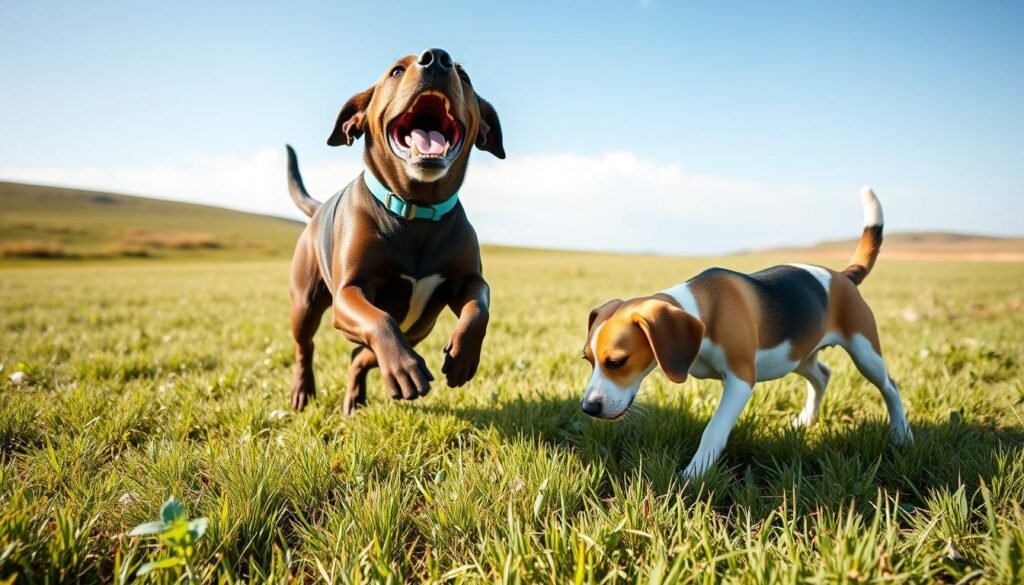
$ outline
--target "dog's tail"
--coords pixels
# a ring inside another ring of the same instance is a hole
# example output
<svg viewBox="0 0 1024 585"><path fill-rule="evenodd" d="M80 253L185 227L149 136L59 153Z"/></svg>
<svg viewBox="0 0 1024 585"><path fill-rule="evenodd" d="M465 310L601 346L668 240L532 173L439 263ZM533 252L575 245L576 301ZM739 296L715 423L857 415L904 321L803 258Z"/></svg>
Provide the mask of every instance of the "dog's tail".
<svg viewBox="0 0 1024 585"><path fill-rule="evenodd" d="M320 206L322 203L314 199L308 194L304 185L299 171L296 153L290 145L286 145L288 157L288 185L290 194L293 201L300 210L311 218Z"/></svg>
<svg viewBox="0 0 1024 585"><path fill-rule="evenodd" d="M841 272L846 276L856 285L860 284L871 271L878 256L883 239L883 215L880 203L872 189L868 186L863 186L861 192L864 214L864 228L857 247L848 266Z"/></svg>

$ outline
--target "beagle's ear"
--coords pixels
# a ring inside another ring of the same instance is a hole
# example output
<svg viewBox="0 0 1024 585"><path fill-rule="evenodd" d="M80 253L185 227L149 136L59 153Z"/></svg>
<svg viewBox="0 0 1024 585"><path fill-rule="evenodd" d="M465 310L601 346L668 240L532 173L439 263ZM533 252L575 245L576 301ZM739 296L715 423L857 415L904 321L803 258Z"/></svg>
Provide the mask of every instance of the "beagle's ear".
<svg viewBox="0 0 1024 585"><path fill-rule="evenodd" d="M481 97L477 96L480 115L480 123L475 142L476 147L488 152L500 159L504 159L506 156L503 145L502 131L497 113L491 104Z"/></svg>
<svg viewBox="0 0 1024 585"><path fill-rule="evenodd" d="M347 101L339 113L334 129L326 143L331 146L350 145L363 134L366 128L366 113L374 93L374 86L355 95Z"/></svg>
<svg viewBox="0 0 1024 585"><path fill-rule="evenodd" d="M612 314L623 302L621 299L614 299L594 309L590 313L588 323L588 333L592 330L595 323L600 316L602 321Z"/></svg>
<svg viewBox="0 0 1024 585"><path fill-rule="evenodd" d="M672 382L681 383L687 379L689 369L699 353L704 331L704 324L692 315L669 303L658 299L649 299L640 304L632 315L632 320L646 335L659 365L665 374Z"/></svg>

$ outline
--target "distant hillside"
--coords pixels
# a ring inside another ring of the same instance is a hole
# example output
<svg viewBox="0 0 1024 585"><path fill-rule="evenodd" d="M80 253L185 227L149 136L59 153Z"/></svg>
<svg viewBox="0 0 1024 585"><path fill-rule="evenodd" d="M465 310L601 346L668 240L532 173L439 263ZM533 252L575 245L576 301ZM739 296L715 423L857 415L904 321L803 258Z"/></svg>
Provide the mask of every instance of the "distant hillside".
<svg viewBox="0 0 1024 585"><path fill-rule="evenodd" d="M1008 238L945 232L907 232L899 233L885 234L881 253L883 257L891 259L930 259L997 260L1020 261L1024 260L1024 237L1016 238ZM801 257L848 258L856 247L857 239L829 241L806 247L780 247L744 253L763 255Z"/></svg>
<svg viewBox="0 0 1024 585"><path fill-rule="evenodd" d="M290 255L303 224L296 221L208 206L83 190L0 182L0 259L19 257L52 258L181 257L252 257L261 258Z"/></svg>
<svg viewBox="0 0 1024 585"><path fill-rule="evenodd" d="M196 258L225 259L290 257L303 224L297 221L209 206L93 191L5 182L0 181L0 262L26 258L76 259L155 258ZM884 258L928 259L937 258L980 260L1024 260L1024 238L1003 238L940 232L886 234L882 252ZM810 247L782 247L741 253L792 258L848 258L856 246L856 239L823 242ZM558 252L491 245L485 247L485 254Z"/></svg>

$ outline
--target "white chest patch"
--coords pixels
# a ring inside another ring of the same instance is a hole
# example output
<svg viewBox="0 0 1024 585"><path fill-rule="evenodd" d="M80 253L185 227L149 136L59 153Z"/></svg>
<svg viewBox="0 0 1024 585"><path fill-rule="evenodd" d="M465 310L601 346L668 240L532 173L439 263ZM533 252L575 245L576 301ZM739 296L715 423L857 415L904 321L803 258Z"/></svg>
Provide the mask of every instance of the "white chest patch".
<svg viewBox="0 0 1024 585"><path fill-rule="evenodd" d="M796 263L790 263L789 265L806 271L817 279L824 289L827 296L829 292L831 280L831 273L826 269L818 266Z"/></svg>
<svg viewBox="0 0 1024 585"><path fill-rule="evenodd" d="M420 318L426 305L439 285L443 283L445 279L439 274L434 274L419 279L406 275L401 275L402 278L408 281L412 284L412 289L409 300L408 309L406 315L399 326L403 333L407 332Z"/></svg>

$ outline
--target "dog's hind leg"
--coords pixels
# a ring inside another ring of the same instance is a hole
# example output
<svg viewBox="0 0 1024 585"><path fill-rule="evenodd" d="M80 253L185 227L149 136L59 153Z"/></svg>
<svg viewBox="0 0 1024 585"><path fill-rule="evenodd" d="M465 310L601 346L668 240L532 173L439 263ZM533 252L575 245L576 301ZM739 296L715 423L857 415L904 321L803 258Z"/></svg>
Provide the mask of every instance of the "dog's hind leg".
<svg viewBox="0 0 1024 585"><path fill-rule="evenodd" d="M905 414L897 386L887 372L885 361L865 335L855 333L844 347L851 357L861 374L879 389L886 405L890 421L890 429L896 443L903 444L911 442L913 438L908 420Z"/></svg>
<svg viewBox="0 0 1024 585"><path fill-rule="evenodd" d="M370 370L378 366L377 356L368 348L364 346L357 346L352 353L352 361L349 369L347 390L344 402L344 413L348 416L354 416L356 409L366 404L366 377Z"/></svg>
<svg viewBox="0 0 1024 585"><path fill-rule="evenodd" d="M313 367L314 344L313 338L320 324L323 313L331 306L332 298L325 284L321 281L316 265L304 244L304 238L299 241L293 261L290 292L291 300L291 330L296 346L291 402L293 408L300 411L316 394Z"/></svg>
<svg viewBox="0 0 1024 585"><path fill-rule="evenodd" d="M794 427L808 427L816 423L831 374L831 370L817 359L816 351L798 366L795 372L807 380L807 392L805 404L801 412L794 420Z"/></svg>

